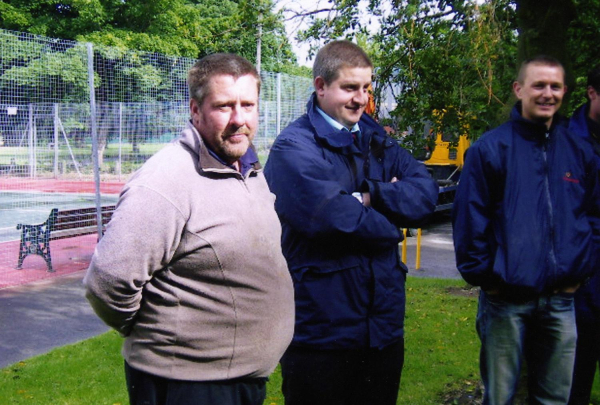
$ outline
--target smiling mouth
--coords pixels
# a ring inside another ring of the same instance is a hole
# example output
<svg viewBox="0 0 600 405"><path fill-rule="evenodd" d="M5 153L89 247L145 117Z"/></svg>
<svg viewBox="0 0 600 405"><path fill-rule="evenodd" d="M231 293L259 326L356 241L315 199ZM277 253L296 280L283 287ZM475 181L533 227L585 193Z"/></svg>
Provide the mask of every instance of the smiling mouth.
<svg viewBox="0 0 600 405"><path fill-rule="evenodd" d="M346 108L352 111L356 112L360 111L363 107L361 106L347 106Z"/></svg>
<svg viewBox="0 0 600 405"><path fill-rule="evenodd" d="M247 130L238 130L237 132L227 135L224 139L225 142L229 142L235 144L242 142L243 142L244 139L249 139L251 133Z"/></svg>
<svg viewBox="0 0 600 405"><path fill-rule="evenodd" d="M230 128L230 132L225 135L224 138L226 139L231 137L240 136L250 136L250 131L246 126L242 126L242 127L235 128Z"/></svg>
<svg viewBox="0 0 600 405"><path fill-rule="evenodd" d="M250 135L246 133L235 133L226 137L226 140L238 140L242 138L247 137Z"/></svg>

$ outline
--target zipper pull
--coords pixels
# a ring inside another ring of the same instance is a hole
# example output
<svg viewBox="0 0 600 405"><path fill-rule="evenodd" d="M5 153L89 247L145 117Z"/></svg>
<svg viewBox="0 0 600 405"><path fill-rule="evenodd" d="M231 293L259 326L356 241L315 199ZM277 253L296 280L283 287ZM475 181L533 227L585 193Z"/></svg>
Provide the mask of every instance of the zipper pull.
<svg viewBox="0 0 600 405"><path fill-rule="evenodd" d="M547 151L547 147L549 142L550 132L548 131L545 132L545 137L543 142L542 145L544 152Z"/></svg>

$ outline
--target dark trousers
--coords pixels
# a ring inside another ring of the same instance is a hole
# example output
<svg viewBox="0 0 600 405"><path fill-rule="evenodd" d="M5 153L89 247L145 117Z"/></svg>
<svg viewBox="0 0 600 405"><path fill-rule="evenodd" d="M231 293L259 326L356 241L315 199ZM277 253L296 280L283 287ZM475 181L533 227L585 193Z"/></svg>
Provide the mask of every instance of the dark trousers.
<svg viewBox="0 0 600 405"><path fill-rule="evenodd" d="M590 399L595 373L600 360L600 324L592 322L581 322L578 318L577 327L578 336L577 340L576 353L572 387L569 401L569 405L589 405Z"/></svg>
<svg viewBox="0 0 600 405"><path fill-rule="evenodd" d="M404 356L404 341L402 340L382 349L330 350L320 350L291 346L284 355L281 361L283 382L282 387L286 405L396 405Z"/></svg>
<svg viewBox="0 0 600 405"><path fill-rule="evenodd" d="M173 380L164 378L149 374L133 368L125 362L125 372L128 391L131 405L262 405L266 396L266 379L244 379L201 382Z"/></svg>

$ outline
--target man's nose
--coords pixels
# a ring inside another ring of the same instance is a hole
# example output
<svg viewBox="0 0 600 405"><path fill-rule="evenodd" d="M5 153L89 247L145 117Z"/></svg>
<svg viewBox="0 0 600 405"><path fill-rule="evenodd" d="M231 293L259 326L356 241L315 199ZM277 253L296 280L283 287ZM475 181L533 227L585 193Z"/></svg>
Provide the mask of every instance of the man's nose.
<svg viewBox="0 0 600 405"><path fill-rule="evenodd" d="M245 123L245 116L240 106L233 106L230 119L230 123L239 127L243 126Z"/></svg>
<svg viewBox="0 0 600 405"><path fill-rule="evenodd" d="M354 97L354 102L361 105L365 105L367 103L368 99L368 93L367 91L359 90L355 92Z"/></svg>
<svg viewBox="0 0 600 405"><path fill-rule="evenodd" d="M551 87L549 86L544 86L543 91L543 96L548 97L552 97L553 93Z"/></svg>

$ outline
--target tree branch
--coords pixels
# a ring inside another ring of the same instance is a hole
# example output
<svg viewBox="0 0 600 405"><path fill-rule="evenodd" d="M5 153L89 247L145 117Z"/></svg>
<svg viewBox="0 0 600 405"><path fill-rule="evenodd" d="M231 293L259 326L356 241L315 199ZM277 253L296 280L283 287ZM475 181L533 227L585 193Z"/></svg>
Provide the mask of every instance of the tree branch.
<svg viewBox="0 0 600 405"><path fill-rule="evenodd" d="M297 18L302 18L313 15L321 13L326 12L336 11L338 9L334 8L325 8L327 9L322 9L311 11L299 13L300 12L294 12L294 15L285 19L284 21L289 21L293 20Z"/></svg>

